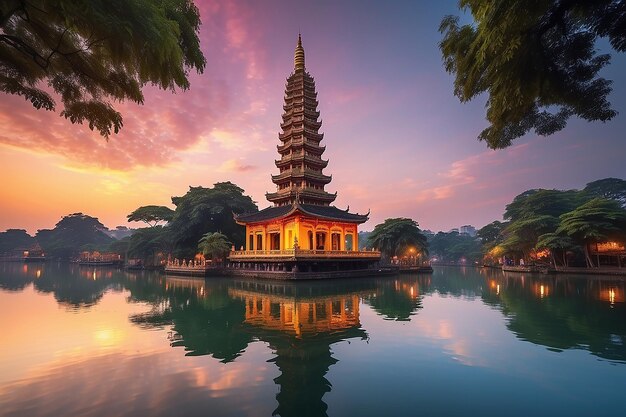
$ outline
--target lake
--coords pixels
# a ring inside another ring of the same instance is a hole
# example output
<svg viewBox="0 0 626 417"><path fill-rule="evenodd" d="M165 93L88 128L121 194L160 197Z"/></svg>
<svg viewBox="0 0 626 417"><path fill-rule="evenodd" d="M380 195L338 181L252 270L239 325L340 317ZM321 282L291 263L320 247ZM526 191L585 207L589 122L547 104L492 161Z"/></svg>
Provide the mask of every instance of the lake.
<svg viewBox="0 0 626 417"><path fill-rule="evenodd" d="M624 281L614 278L506 273L491 269L436 267L433 274L295 283L231 278L170 278L153 272L132 272L54 263L38 264L0 263L0 415L5 416L284 416L539 416L626 415L626 313Z"/></svg>

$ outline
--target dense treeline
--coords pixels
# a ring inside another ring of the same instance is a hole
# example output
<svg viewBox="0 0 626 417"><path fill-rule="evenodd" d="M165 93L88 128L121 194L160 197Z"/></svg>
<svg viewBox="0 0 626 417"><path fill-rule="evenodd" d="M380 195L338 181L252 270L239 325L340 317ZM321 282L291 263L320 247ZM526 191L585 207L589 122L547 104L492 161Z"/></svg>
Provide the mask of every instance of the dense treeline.
<svg viewBox="0 0 626 417"><path fill-rule="evenodd" d="M476 237L456 232L429 234L423 232L415 220L404 218L391 218L376 226L373 231L359 233L359 247L380 249L385 259L409 256L434 259L441 262L462 263L501 262L503 258L532 262L543 256L556 265L569 265L572 261L592 267L598 264L589 253L589 245L609 241L626 242L626 180L607 178L589 183L581 190L558 190L536 189L525 191L514 198L505 208L504 221L495 221L478 230ZM33 238L25 230L13 229L0 233L0 255L18 249L27 249L38 243L50 258L69 259L84 251L107 251L117 253L127 258L140 258L147 264L156 263L159 257L167 254L180 258L190 258L200 251L210 258L222 258L231 246L240 247L245 243L244 228L235 223L233 214L258 211L256 205L243 189L229 182L222 182L210 187L191 187L185 195L171 198L174 208L150 205L138 208L127 216L129 222L144 222L148 226L133 230L131 235L118 239L114 238L132 232L123 227L109 231L97 218L81 213L70 214L59 221L53 229L39 230Z"/></svg>
<svg viewBox="0 0 626 417"><path fill-rule="evenodd" d="M582 256L587 267L597 266L589 255L589 245L610 241L624 242L626 238L626 181L612 178L590 182L583 190L557 190L535 189L526 191L516 196L512 202L506 206L504 215L505 223L494 222L482 228L478 233L482 240L486 259L495 262L505 256L515 260L522 259L527 262L534 260L548 253L553 264L568 266L570 258Z"/></svg>
<svg viewBox="0 0 626 417"><path fill-rule="evenodd" d="M27 249L38 243L49 258L66 260L74 258L84 251L114 252L126 257L142 259L145 264L156 263L159 255L170 254L176 257L191 258L200 250L208 256L213 257L223 254L225 244L240 246L244 244L245 229L234 222L233 214L258 211L256 205L249 196L244 195L244 190L229 182L220 182L211 187L191 187L185 195L171 198L175 210L162 206L144 206L137 209L127 216L129 222L140 221L144 222L149 226L133 230L131 235L120 239L112 238L127 230L121 226L111 232L97 218L81 213L75 213L64 217L51 229L39 230L33 238L25 230L13 229L0 233L0 254L9 253L16 250Z"/></svg>

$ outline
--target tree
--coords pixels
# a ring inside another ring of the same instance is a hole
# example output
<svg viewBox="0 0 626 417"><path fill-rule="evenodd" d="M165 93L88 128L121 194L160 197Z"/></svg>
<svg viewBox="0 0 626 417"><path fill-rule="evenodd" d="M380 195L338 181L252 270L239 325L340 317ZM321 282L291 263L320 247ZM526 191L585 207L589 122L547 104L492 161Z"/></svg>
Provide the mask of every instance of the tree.
<svg viewBox="0 0 626 417"><path fill-rule="evenodd" d="M225 235L238 247L245 243L245 229L234 221L233 214L255 212L259 209L250 197L244 195L244 190L230 182L221 182L214 184L213 188L197 187L190 187L189 191L182 197L172 197L172 202L176 207L175 214L169 226L172 238L178 250L177 256L191 256L196 253L198 242L206 232L219 232Z"/></svg>
<svg viewBox="0 0 626 417"><path fill-rule="evenodd" d="M7 229L6 231L0 233L0 254L4 254L17 249L28 249L35 243L35 239L26 232L26 230L20 229Z"/></svg>
<svg viewBox="0 0 626 417"><path fill-rule="evenodd" d="M230 252L232 244L224 234L217 232L214 233L208 232L199 240L198 249L204 256L214 260L225 257Z"/></svg>
<svg viewBox="0 0 626 417"><path fill-rule="evenodd" d="M198 34L201 23L198 10L191 0L99 0L81 1L59 0L6 0L0 3L0 92L22 96L37 109L55 110L57 104L50 91L56 93L63 104L62 116L74 123L88 122L89 128L108 138L112 132L118 133L123 124L122 115L113 108L110 102L127 100L143 104L142 88L149 83L165 90L189 89L188 72L193 69L201 73L207 63L200 49Z"/></svg>
<svg viewBox="0 0 626 417"><path fill-rule="evenodd" d="M105 249L114 239L107 235L107 229L97 218L81 213L74 213L64 217L56 224L54 229L50 229L39 230L35 236L45 252L55 257L67 259L88 248L92 249L97 248Z"/></svg>
<svg viewBox="0 0 626 417"><path fill-rule="evenodd" d="M429 238L428 242L430 255L436 255L440 261L451 262L465 261L472 263L479 260L482 254L480 240L470 236L453 231L449 233L439 232Z"/></svg>
<svg viewBox="0 0 626 417"><path fill-rule="evenodd" d="M600 197L617 201L622 207L626 208L626 180L615 178L606 178L604 179L594 181L587 184L583 191L594 197Z"/></svg>
<svg viewBox="0 0 626 417"><path fill-rule="evenodd" d="M573 240L567 236L560 235L556 233L547 233L539 236L535 249L540 250L545 249L549 249L554 266L557 265L555 253L560 250L562 257L562 265L566 267L568 266L567 255L567 251L577 248Z"/></svg>
<svg viewBox="0 0 626 417"><path fill-rule="evenodd" d="M496 243L501 240L501 236L502 232L507 225L506 222L495 221L488 224L482 228L477 231L477 235L481 240L484 245L492 244L490 245L496 244Z"/></svg>
<svg viewBox="0 0 626 417"><path fill-rule="evenodd" d="M369 241L368 246L375 247L388 257L392 257L398 255L406 253L410 248L414 248L418 254L427 254L428 250L427 239L418 226L417 222L411 219L405 218L391 218L385 220L383 223L376 225L369 237Z"/></svg>
<svg viewBox="0 0 626 417"><path fill-rule="evenodd" d="M145 265L156 265L158 262L159 253L169 253L173 247L170 232L167 227L159 226L151 227L137 229L130 238L127 251L129 256L142 259Z"/></svg>
<svg viewBox="0 0 626 417"><path fill-rule="evenodd" d="M164 206L149 205L140 207L127 216L129 222L134 221L143 221L151 227L157 226L159 222L168 222L172 220L175 212L171 209Z"/></svg>
<svg viewBox="0 0 626 417"><path fill-rule="evenodd" d="M583 245L586 260L588 268L595 266L589 254L589 244L596 243L613 239L621 240L626 239L626 211L615 201L599 198L591 200L571 211L560 216L560 224L556 232L558 234L563 234L570 237L575 241Z"/></svg>
<svg viewBox="0 0 626 417"><path fill-rule="evenodd" d="M440 30L443 36L440 46L446 71L454 75L454 93L463 103L487 92L486 117L490 125L477 136L492 149L507 148L513 140L534 129L536 134L546 136L563 129L571 116L576 116L588 121L607 121L617 115L606 98L611 91L611 81L598 76L598 72L610 62L610 54L598 54L594 46L598 37L606 37L615 51L622 52L626 51L626 2L617 0L547 0L530 2L523 0L514 0L504 3L497 0L460 0L460 8L471 12L474 23L459 26L459 17L447 16L441 21Z"/></svg>

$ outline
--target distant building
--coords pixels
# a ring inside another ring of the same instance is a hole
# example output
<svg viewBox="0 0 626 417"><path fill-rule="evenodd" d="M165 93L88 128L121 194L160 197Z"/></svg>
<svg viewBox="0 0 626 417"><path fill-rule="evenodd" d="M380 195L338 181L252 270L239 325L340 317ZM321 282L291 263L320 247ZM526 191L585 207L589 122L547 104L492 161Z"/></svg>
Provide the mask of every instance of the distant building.
<svg viewBox="0 0 626 417"><path fill-rule="evenodd" d="M477 233L476 228L470 225L464 225L459 228L459 233L461 234L468 235L472 237L475 237Z"/></svg>
<svg viewBox="0 0 626 417"><path fill-rule="evenodd" d="M449 230L448 233L459 233L459 229L457 228L453 228Z"/></svg>

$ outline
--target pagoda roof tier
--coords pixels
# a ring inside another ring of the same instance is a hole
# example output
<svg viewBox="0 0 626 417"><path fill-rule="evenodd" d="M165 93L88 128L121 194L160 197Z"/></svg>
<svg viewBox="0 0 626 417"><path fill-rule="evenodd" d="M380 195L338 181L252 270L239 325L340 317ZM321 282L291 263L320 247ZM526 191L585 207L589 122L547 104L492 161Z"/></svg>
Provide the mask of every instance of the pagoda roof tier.
<svg viewBox="0 0 626 417"><path fill-rule="evenodd" d="M332 176L325 175L320 172L310 169L307 168L303 169L293 169L287 170L277 175L272 175L272 180L275 184L287 179L294 178L304 178L313 182L321 184L327 184L331 182Z"/></svg>
<svg viewBox="0 0 626 417"><path fill-rule="evenodd" d="M291 187L279 191L275 193L266 193L266 199L271 202L280 205L280 203L291 202L295 201L299 199L306 202L314 201L323 205L327 205L333 202L336 198L337 194L329 193L321 189L317 189L310 187Z"/></svg>
<svg viewBox="0 0 626 417"><path fill-rule="evenodd" d="M301 107L293 107L286 111L282 116L283 122L290 118L296 115L300 116L300 115L304 114L305 118L316 120L320 117L320 112L314 109L305 108Z"/></svg>
<svg viewBox="0 0 626 417"><path fill-rule="evenodd" d="M321 168L325 168L328 164L329 160L322 160L319 155L315 156L311 155L308 155L303 152L298 152L283 156L280 160L275 160L275 165L279 168L294 162L298 163L305 162L317 166Z"/></svg>
<svg viewBox="0 0 626 417"><path fill-rule="evenodd" d="M325 150L325 146L319 145L310 141L302 139L293 139L288 141L281 145L277 145L278 152L282 154L284 152L290 149L298 149L303 148L312 152L316 154L321 155Z"/></svg>
<svg viewBox="0 0 626 417"><path fill-rule="evenodd" d="M295 106L299 106L299 107L303 106L315 110L319 104L318 100L312 99L308 99L304 100L302 96L296 97L285 97L285 103L282 108L286 111Z"/></svg>
<svg viewBox="0 0 626 417"><path fill-rule="evenodd" d="M351 213L347 210L342 210L333 206L324 206L308 204L303 204L296 202L292 204L275 207L269 207L258 212L245 214L235 215L235 221L239 224L260 223L287 217L297 213L312 217L343 222L361 224L368 220L369 213L363 215Z"/></svg>
<svg viewBox="0 0 626 417"><path fill-rule="evenodd" d="M322 124L322 122L304 117L303 115L293 116L279 125L284 130L293 124L294 128L298 128L300 124L304 124L305 131L307 128L315 133L318 131Z"/></svg>
<svg viewBox="0 0 626 417"><path fill-rule="evenodd" d="M306 132L306 139L319 142L323 139L324 134L300 126L298 127L293 127L288 129L284 129L283 132L279 133L279 139L284 142L293 138L291 137L295 135L301 136ZM293 142L295 143L296 138Z"/></svg>

